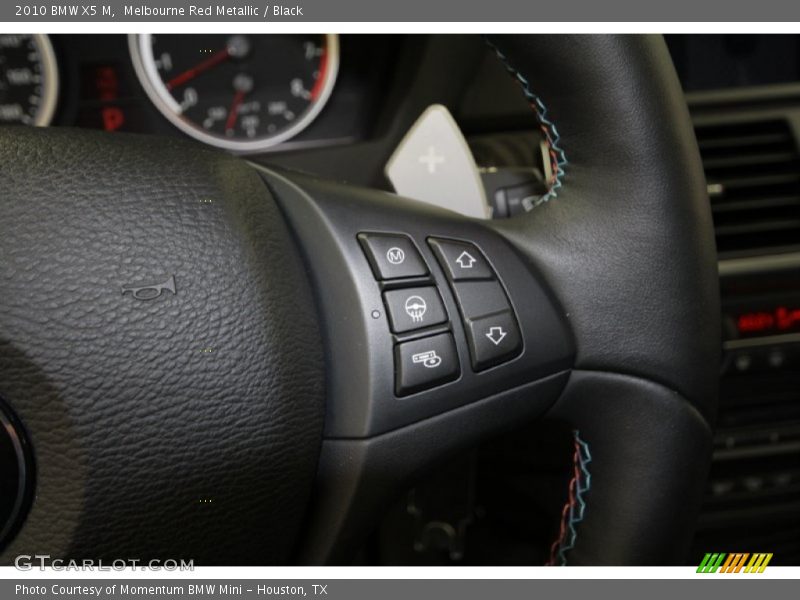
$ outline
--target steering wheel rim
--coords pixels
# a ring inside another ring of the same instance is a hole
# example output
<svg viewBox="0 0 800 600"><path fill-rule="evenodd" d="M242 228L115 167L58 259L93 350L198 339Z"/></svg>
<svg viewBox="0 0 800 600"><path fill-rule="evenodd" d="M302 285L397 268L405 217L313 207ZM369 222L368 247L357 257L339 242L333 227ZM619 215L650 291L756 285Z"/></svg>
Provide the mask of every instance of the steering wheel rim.
<svg viewBox="0 0 800 600"><path fill-rule="evenodd" d="M498 50L539 112L539 120L557 141L556 158L563 173L550 189L549 200L518 221L497 223L504 233L533 258L569 312L578 350L571 379L552 415L568 420L592 444L592 490L568 559L571 564L646 564L679 563L685 558L702 496L710 462L711 432L717 401L720 324L713 223L696 141L683 94L662 36L513 36L494 39Z"/></svg>
<svg viewBox="0 0 800 600"><path fill-rule="evenodd" d="M557 564L658 564L682 561L697 512L710 459L711 427L716 401L719 313L713 230L698 152L679 84L661 38L634 36L501 36L490 41L526 94L550 144L555 176L546 197L529 213L507 221L477 222L385 194L296 174L254 169L237 159L185 143L89 132L6 130L1 133L3 221L0 251L7 257L0 323L0 393L27 429L37 464L37 497L19 534L0 556L3 563L30 548L50 548L52 556L150 556L194 553L199 563L348 562L390 499L438 460L527 419L542 417L566 422L575 432L575 478L553 562ZM459 360L459 379L397 399L390 348L406 342L389 329L381 298L396 283L377 281L357 236L367 230L409 235L431 269L408 284L436 286L443 299ZM480 372L471 367L456 295L428 242L430 236L474 242L488 254L519 321L523 343L515 359ZM171 336L194 349L197 329L218 322L215 344L202 335L202 349L228 348L229 354L205 373L196 358L179 360ZM124 345L132 343L163 375L153 379L130 361ZM122 433L136 441L121 454L111 439ZM252 541L254 529L274 539L271 549ZM219 423L222 436L195 425L204 418ZM158 455L148 455L148 439L158 439ZM341 377L348 353L353 371ZM141 453L147 473L132 459ZM142 510L157 505L162 516Z"/></svg>

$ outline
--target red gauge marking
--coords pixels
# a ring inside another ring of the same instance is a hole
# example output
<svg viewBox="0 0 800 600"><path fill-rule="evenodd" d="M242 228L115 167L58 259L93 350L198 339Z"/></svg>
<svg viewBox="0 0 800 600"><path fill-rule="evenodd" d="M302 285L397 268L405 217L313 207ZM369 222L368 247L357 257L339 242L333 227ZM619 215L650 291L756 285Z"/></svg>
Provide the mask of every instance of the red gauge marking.
<svg viewBox="0 0 800 600"><path fill-rule="evenodd" d="M230 58L230 52L227 47L219 51L200 63L190 68L171 79L166 84L166 88L171 91L173 89L180 86L193 79L197 76Z"/></svg>
<svg viewBox="0 0 800 600"><path fill-rule="evenodd" d="M119 108L114 106L103 107L101 111L101 116L103 124L103 129L106 131L116 131L123 125L125 120L123 111Z"/></svg>
<svg viewBox="0 0 800 600"><path fill-rule="evenodd" d="M327 49L325 46L322 50L318 72L318 76L311 91L310 96L312 102L316 101L321 93L324 82L327 76L328 56Z"/></svg>
<svg viewBox="0 0 800 600"><path fill-rule="evenodd" d="M245 96L245 92L240 90L235 93L232 103L229 109L225 127L226 132L232 130L235 126L238 116L239 108Z"/></svg>

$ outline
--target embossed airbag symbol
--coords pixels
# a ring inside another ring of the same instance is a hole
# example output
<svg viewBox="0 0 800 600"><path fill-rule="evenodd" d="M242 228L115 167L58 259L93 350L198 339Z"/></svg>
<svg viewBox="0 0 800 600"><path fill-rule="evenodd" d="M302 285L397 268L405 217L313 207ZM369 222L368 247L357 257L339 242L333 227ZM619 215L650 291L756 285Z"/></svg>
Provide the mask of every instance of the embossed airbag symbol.
<svg viewBox="0 0 800 600"><path fill-rule="evenodd" d="M165 290L172 292L172 294L176 294L176 288L174 275L172 275L165 282L140 286L122 286L122 294L130 293L135 299L145 301L152 300L160 297Z"/></svg>

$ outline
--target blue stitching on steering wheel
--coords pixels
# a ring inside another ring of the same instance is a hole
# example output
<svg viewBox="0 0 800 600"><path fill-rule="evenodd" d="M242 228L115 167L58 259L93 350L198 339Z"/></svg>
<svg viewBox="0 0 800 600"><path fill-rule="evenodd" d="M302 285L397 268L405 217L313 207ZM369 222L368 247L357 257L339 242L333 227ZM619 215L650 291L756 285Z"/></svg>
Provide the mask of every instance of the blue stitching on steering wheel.
<svg viewBox="0 0 800 600"><path fill-rule="evenodd" d="M582 477L577 479L576 486L576 491L575 495L577 504L570 507L570 514L568 526L568 534L566 537L566 543L561 543L558 553L561 566L566 566L567 562L566 553L575 546L577 538L577 533L576 526L584 519L586 507L584 496L591 488L591 474L588 469L588 465L592 460L591 452L588 444L581 439L578 429L574 433L575 442L579 446L578 461Z"/></svg>
<svg viewBox="0 0 800 600"><path fill-rule="evenodd" d="M535 207L552 199L558 197L558 191L562 186L562 179L565 175L564 168L569 164L565 153L560 146L560 137L556 125L548 119L546 106L539 96L533 92L527 79L516 69L510 63L508 59L492 42L487 39L487 44L492 48L507 70L520 85L526 98L536 114L549 148L553 177L549 184L548 192L537 200L526 205L526 210L531 210Z"/></svg>

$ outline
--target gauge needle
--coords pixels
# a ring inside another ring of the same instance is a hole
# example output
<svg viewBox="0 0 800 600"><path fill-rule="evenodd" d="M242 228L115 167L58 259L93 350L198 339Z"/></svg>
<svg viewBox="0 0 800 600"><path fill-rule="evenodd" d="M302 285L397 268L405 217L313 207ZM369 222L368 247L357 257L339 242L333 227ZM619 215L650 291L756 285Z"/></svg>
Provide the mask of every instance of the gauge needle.
<svg viewBox="0 0 800 600"><path fill-rule="evenodd" d="M323 48L320 58L320 62L318 70L318 76L314 84L310 93L310 97L311 101L315 101L319 98L326 76L328 58L327 53L327 49Z"/></svg>
<svg viewBox="0 0 800 600"><path fill-rule="evenodd" d="M217 52L208 58L171 79L166 84L166 89L171 90L180 86L193 79L200 74L228 59L231 55L229 48L228 47Z"/></svg>
<svg viewBox="0 0 800 600"><path fill-rule="evenodd" d="M238 90L235 94L228 112L228 115L225 126L226 133L233 131L236 123L240 106L245 96L246 92L243 90Z"/></svg>

